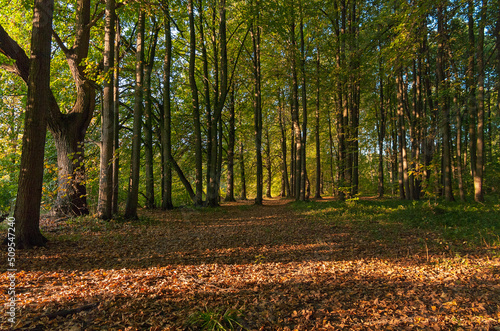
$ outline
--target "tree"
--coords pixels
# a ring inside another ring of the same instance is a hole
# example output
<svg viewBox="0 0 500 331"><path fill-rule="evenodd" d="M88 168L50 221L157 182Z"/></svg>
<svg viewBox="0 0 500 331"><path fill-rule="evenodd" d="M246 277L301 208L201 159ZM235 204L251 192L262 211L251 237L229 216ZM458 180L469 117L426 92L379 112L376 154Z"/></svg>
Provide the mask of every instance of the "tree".
<svg viewBox="0 0 500 331"><path fill-rule="evenodd" d="M162 191L162 210L173 209L172 192L172 148L171 135L172 131L171 124L171 102L170 85L172 61L172 37L171 28L170 7L168 1L165 5L164 13L165 19L164 27L165 31L165 47L164 70L163 106L163 130L162 134L163 164L163 178L164 176Z"/></svg>
<svg viewBox="0 0 500 331"><path fill-rule="evenodd" d="M196 54L196 43L195 24L194 17L193 0L188 0L189 29L190 31L189 54L189 80L192 97L192 112L195 140L195 170L196 174L195 183L196 191L194 204L200 207L203 203L202 197L203 187L202 154L202 142L200 120L200 110L197 85L195 76Z"/></svg>
<svg viewBox="0 0 500 331"><path fill-rule="evenodd" d="M144 51L145 17L145 13L142 6L139 13L138 26L138 30L136 48L135 88L134 99L134 112L133 135L132 147L131 164L130 178L126 206L124 217L128 219L137 219L137 214L140 173L140 162L141 136L143 105Z"/></svg>
<svg viewBox="0 0 500 331"><path fill-rule="evenodd" d="M16 204L14 213L16 234L15 242L18 248L30 248L34 246L44 246L47 240L41 233L39 228L40 208L43 181L45 140L47 128L47 109L50 103L50 70L53 9L54 5L53 0L36 0L34 6L33 25L31 43L31 53L29 65L28 88L28 95L26 109L21 161Z"/></svg>
<svg viewBox="0 0 500 331"><path fill-rule="evenodd" d="M101 129L101 146L99 187L98 210L98 217L102 219L110 219L112 215L113 183L113 167L114 125L114 109L115 105L114 94L114 67L115 7L115 0L106 0L105 29L104 68L103 73L104 77L103 100L103 107L101 116L102 120Z"/></svg>

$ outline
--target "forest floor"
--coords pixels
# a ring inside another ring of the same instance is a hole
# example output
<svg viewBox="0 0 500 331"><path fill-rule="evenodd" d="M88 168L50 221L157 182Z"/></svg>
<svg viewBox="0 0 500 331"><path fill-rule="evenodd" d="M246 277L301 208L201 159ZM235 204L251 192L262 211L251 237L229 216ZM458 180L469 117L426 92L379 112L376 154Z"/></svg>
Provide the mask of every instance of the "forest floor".
<svg viewBox="0 0 500 331"><path fill-rule="evenodd" d="M43 234L50 240L46 248L16 251L16 293L17 297L16 325L9 323L4 310L0 317L0 329L66 330L209 330L210 318L226 329L270 330L500 330L500 247L495 239L499 227L486 227L492 230L469 242L454 234L458 228L448 227L440 231L422 225L438 218L446 223L448 208L434 205L376 201L365 201L342 203L328 200L306 203L296 203L289 200L269 199L260 207L248 202L225 203L218 209L180 208L170 211L141 211L141 220L134 222L113 221L106 222L87 217L70 220L41 220ZM6 308L8 280L5 268L0 275L0 302ZM497 204L485 213L498 222L499 209ZM469 209L454 215L473 219L475 214ZM7 261L6 249L2 246L1 261Z"/></svg>

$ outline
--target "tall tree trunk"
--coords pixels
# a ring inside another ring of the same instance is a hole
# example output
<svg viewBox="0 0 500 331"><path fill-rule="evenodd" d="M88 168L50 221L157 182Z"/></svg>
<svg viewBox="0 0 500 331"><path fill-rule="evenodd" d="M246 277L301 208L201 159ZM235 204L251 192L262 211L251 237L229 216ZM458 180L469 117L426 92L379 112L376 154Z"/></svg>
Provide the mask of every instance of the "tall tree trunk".
<svg viewBox="0 0 500 331"><path fill-rule="evenodd" d="M40 209L42 194L44 163L44 151L47 126L47 108L49 108L50 82L51 40L52 21L54 4L53 0L36 0L34 6L33 24L31 40L31 58L29 64L28 93L24 129L22 151L16 203L14 217L16 221L15 228L15 244L17 248L30 248L34 246L44 246L47 240L40 232L39 225Z"/></svg>
<svg viewBox="0 0 500 331"><path fill-rule="evenodd" d="M104 61L104 66L103 75L105 76L103 92L103 107L101 117L101 139L100 168L99 185L98 208L98 218L107 220L112 217L113 178L113 155L114 135L113 131L114 127L114 66L115 8L115 0L106 0L105 21Z"/></svg>
<svg viewBox="0 0 500 331"><path fill-rule="evenodd" d="M203 203L203 180L202 157L202 139L201 135L200 112L198 94L198 90L195 77L196 43L195 27L193 7L193 0L188 0L188 8L190 32L189 63L189 79L192 96L192 112L194 129L195 143L195 184L196 190L194 202L196 206L201 206Z"/></svg>
<svg viewBox="0 0 500 331"><path fill-rule="evenodd" d="M316 180L315 195L315 199L321 199L321 187L322 189L321 180L321 161L320 138L320 52L318 47L317 51L316 70L316 110L315 115L316 123L315 130L316 164Z"/></svg>
<svg viewBox="0 0 500 331"><path fill-rule="evenodd" d="M165 210L173 209L172 192L172 167L171 128L171 103L170 84L171 74L172 52L172 41L169 2L166 2L166 7L164 11L165 20L164 24L165 34L165 46L164 69L163 113L163 132L162 136L163 168L162 205L162 209Z"/></svg>
<svg viewBox="0 0 500 331"><path fill-rule="evenodd" d="M135 86L134 103L134 111L133 134L132 142L131 165L130 177L128 193L124 217L127 219L136 219L137 217L140 171L140 160L142 121L143 105L143 94L144 54L145 15L145 13L142 7L139 14L138 31L136 50Z"/></svg>
<svg viewBox="0 0 500 331"><path fill-rule="evenodd" d="M118 196L119 198L119 127L120 129L119 120L119 109L120 105L119 90L119 71L120 57L119 53L120 45L120 29L119 20L115 17L115 40L114 52L115 60L114 62L115 66L113 84L114 93L113 94L114 101L113 118L113 162L113 184L112 207L112 213L114 214L118 213L119 205Z"/></svg>
<svg viewBox="0 0 500 331"><path fill-rule="evenodd" d="M378 146L379 150L378 175L378 197L382 198L384 194L384 165L383 150L385 134L386 129L385 128L385 110L384 87L384 73L382 67L382 56L383 55L379 54L379 94L380 102L379 107L378 130Z"/></svg>
<svg viewBox="0 0 500 331"><path fill-rule="evenodd" d="M228 138L227 157L227 189L226 194L225 201L230 202L235 201L234 192L234 160L235 138L235 94L234 87L232 87L230 95L229 116Z"/></svg>
<svg viewBox="0 0 500 331"><path fill-rule="evenodd" d="M153 71L159 30L155 19L153 28L154 34L151 41L147 63L144 76L144 119L144 149L145 159L144 165L145 169L146 199L146 208L150 209L155 208L154 179L153 150L153 122L152 103L151 76Z"/></svg>
<svg viewBox="0 0 500 331"><path fill-rule="evenodd" d="M255 93L254 104L254 122L255 136L256 158L257 165L256 174L256 192L255 205L262 205L263 199L263 177L262 146L262 112L261 89L261 70L260 47L260 26L258 25L259 19L258 8L259 4L257 0L256 7L255 20L252 24L251 30L253 45L253 57L254 89Z"/></svg>
<svg viewBox="0 0 500 331"><path fill-rule="evenodd" d="M483 182L483 178L485 162L485 156L484 149L485 145L484 136L485 108L484 86L485 82L484 46L484 32L486 24L486 20L487 0L482 0L481 13L481 18L479 24L477 55L478 63L478 102L477 125L477 141L476 146L477 150L476 163L476 171L474 177L474 191L475 195L474 200L477 202L484 202Z"/></svg>
<svg viewBox="0 0 500 331"><path fill-rule="evenodd" d="M226 7L225 0L220 0L219 5L219 32L218 39L220 47L220 60L219 57L217 43L215 39L216 8L214 8L213 18L214 26L214 38L213 43L215 62L214 71L215 75L214 79L215 83L214 108L214 113L211 121L209 138L211 142L209 151L210 155L209 159L210 165L208 168L208 176L209 178L207 190L207 201L210 206L219 206L219 201L220 173L218 163L222 162L221 153L218 153L219 141L222 141L222 135L217 132L218 125L221 120L222 111L229 91L228 78L227 44L226 29ZM259 76L260 74L260 49L259 51ZM220 83L219 80L219 60L220 62ZM260 44L260 30L258 43Z"/></svg>
<svg viewBox="0 0 500 331"><path fill-rule="evenodd" d="M301 146L301 166L300 199L301 201L305 201L307 196L306 187L307 178L306 157L307 135L308 114L307 109L307 93L306 89L307 85L306 68L306 60L305 47L304 32L303 15L302 2L303 1L299 0L300 20L300 49L301 63L302 85L301 91L302 93L302 123Z"/></svg>
<svg viewBox="0 0 500 331"><path fill-rule="evenodd" d="M436 65L438 88L439 105L441 116L441 126L443 150L442 166L443 186L445 199L448 201L454 201L451 177L452 179L451 158L451 141L448 97L446 96L448 86L446 82L445 71L445 67L444 50L446 47L447 40L445 24L445 7L441 6L438 6L438 36L439 34L437 61Z"/></svg>
<svg viewBox="0 0 500 331"><path fill-rule="evenodd" d="M402 69L398 67L396 79L397 91L397 120L399 148L399 154L398 152L399 160L398 182L399 184L399 193L400 199L404 199L408 197L409 192L409 186L407 180L407 173L405 168L406 150L406 134L404 116L404 101L403 92L404 86L402 74Z"/></svg>
<svg viewBox="0 0 500 331"><path fill-rule="evenodd" d="M476 93L476 85L475 78L476 74L475 55L474 50L476 50L474 24L474 18L473 18L475 7L473 0L468 0L468 36L469 44L467 48L467 54L468 60L466 85L468 89L468 102L469 124L468 136L469 140L469 154L471 170L470 171L472 178L475 178L476 164L476 118L477 114Z"/></svg>
<svg viewBox="0 0 500 331"><path fill-rule="evenodd" d="M296 49L294 9L294 5L292 2L292 11L291 18L292 16L291 31L291 59L292 81L292 123L294 138L294 147L295 145L294 154L294 196L296 200L300 200L301 187L302 179L301 181L302 173L302 145L301 130L299 122L298 79L296 61Z"/></svg>

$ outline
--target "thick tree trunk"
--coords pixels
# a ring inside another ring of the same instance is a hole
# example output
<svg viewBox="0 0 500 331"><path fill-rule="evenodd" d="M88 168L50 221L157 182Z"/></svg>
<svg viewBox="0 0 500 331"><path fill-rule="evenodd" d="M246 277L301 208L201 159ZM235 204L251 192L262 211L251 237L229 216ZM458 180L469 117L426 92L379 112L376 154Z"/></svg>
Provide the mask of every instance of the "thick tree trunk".
<svg viewBox="0 0 500 331"><path fill-rule="evenodd" d="M131 168L129 186L126 207L124 215L125 219L136 219L137 217L140 171L140 160L141 140L143 105L143 99L144 50L145 18L145 13L141 7L139 15L138 30L136 49L136 55L135 82L133 136L132 141Z"/></svg>
<svg viewBox="0 0 500 331"><path fill-rule="evenodd" d="M475 41L474 22L474 18L473 18L475 7L473 0L468 0L468 36L469 44L467 48L467 53L468 61L466 85L468 90L468 102L469 124L468 136L469 142L470 171L472 178L475 178L476 164L476 118L477 114L476 93L476 85L475 78L476 74L475 55L474 51L476 47Z"/></svg>
<svg viewBox="0 0 500 331"><path fill-rule="evenodd" d="M114 57L115 17L115 0L106 0L105 23L104 60L104 66L103 75L108 78L104 80L103 97L103 107L101 115L101 137L100 170L99 183L98 210L98 218L106 220L111 219L112 215L113 181L113 171L114 119Z"/></svg>
<svg viewBox="0 0 500 331"><path fill-rule="evenodd" d="M54 4L52 0L36 0L34 6L33 25L31 41L31 59L29 64L28 95L25 117L22 152L16 204L14 213L15 223L15 245L19 248L30 248L34 246L44 246L47 240L41 233L39 227L40 208L42 193L44 162L44 152L47 127L47 109L49 108L50 82L51 40L52 21Z"/></svg>
<svg viewBox="0 0 500 331"><path fill-rule="evenodd" d="M86 200L85 177L85 170L83 166L84 150L84 137L95 108L95 84L86 77L85 66L80 65L83 59L87 57L89 47L90 31L93 24L90 19L90 0L78 0L76 6L75 42L69 49L59 38L55 38L59 46L65 54L67 62L76 86L76 101L71 111L66 114L62 114L55 98L51 91L49 92L48 129L53 135L57 150L58 166L58 191L56 200L52 208L52 214L68 216L89 214ZM7 33L0 25L0 49L4 55L14 60L14 64L7 66L6 69L20 76L28 84L29 60L24 51Z"/></svg>

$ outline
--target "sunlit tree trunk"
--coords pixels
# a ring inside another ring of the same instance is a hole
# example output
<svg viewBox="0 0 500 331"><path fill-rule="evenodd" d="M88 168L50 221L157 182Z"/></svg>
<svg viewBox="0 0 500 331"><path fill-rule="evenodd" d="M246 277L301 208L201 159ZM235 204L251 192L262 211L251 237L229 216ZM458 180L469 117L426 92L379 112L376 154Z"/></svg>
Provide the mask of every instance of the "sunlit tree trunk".
<svg viewBox="0 0 500 331"><path fill-rule="evenodd" d="M26 109L21 160L16 204L14 212L15 224L15 243L17 248L30 248L34 246L44 246L47 240L41 233L39 227L40 209L42 194L44 163L44 152L47 127L47 109L49 108L50 84L51 40L52 21L54 5L53 0L36 0L34 5L33 24L31 39L31 56L29 64L28 93Z"/></svg>
<svg viewBox="0 0 500 331"><path fill-rule="evenodd" d="M281 89L278 89L278 108L279 106L278 112L280 128L281 136L282 167L282 184L281 197L291 197L290 184L288 177L287 152L287 142L286 123L284 115L284 106L285 108L284 102L282 99Z"/></svg>
<svg viewBox="0 0 500 331"><path fill-rule="evenodd" d="M477 150L476 165L476 171L474 177L474 190L475 196L474 200L477 202L484 202L483 182L483 178L485 162L485 155L484 151L485 143L484 137L485 109L485 99L484 95L485 77L484 50L484 32L486 24L486 20L487 0L482 0L481 15L479 26L477 54L478 64L478 103L477 126L477 141L476 146Z"/></svg>

